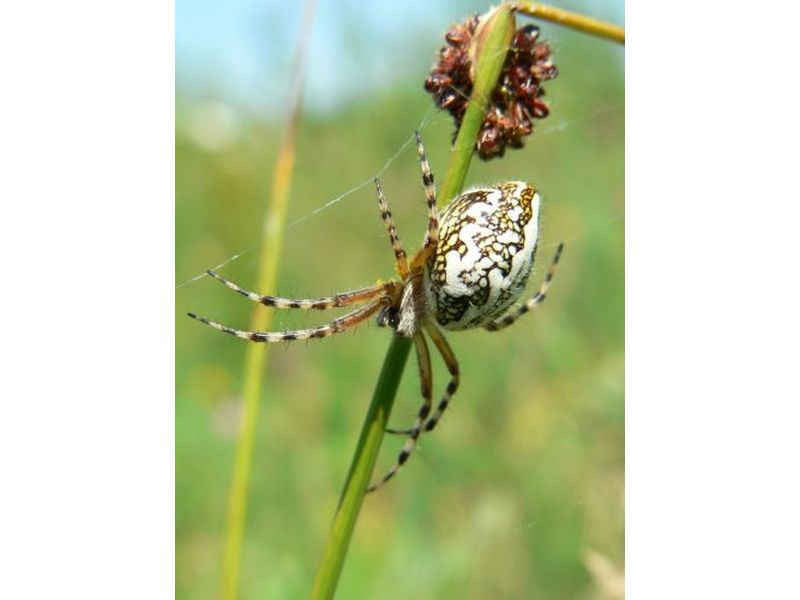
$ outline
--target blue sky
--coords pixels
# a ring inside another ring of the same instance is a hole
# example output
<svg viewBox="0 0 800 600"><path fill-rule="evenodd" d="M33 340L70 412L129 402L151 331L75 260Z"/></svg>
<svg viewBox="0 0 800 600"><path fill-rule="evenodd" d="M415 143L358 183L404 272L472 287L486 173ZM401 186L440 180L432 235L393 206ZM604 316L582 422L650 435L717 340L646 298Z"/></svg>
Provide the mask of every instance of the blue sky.
<svg viewBox="0 0 800 600"><path fill-rule="evenodd" d="M220 99L249 111L271 114L282 108L288 94L290 61L302 18L304 3L269 0L236 0L225 2L206 0L176 0L176 59L177 85L180 96L199 99ZM306 106L308 110L323 112L336 109L367 89L372 89L407 76L413 77L428 69L436 51L430 45L450 24L474 12L482 12L490 4L480 0L428 2L421 0L404 0L400 2L370 2L366 0L319 0L313 27L306 74ZM588 2L561 3L564 7L588 9L595 15L623 23L624 11L622 0L596 0Z"/></svg>

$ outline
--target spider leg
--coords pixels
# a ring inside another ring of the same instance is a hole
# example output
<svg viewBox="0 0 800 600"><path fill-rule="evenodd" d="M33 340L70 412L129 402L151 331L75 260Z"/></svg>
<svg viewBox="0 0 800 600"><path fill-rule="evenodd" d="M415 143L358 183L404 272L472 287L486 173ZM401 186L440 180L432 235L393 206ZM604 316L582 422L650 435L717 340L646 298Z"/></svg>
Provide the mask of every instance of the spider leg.
<svg viewBox="0 0 800 600"><path fill-rule="evenodd" d="M549 287L561 255L564 245L562 241L558 247L546 274L545 278L536 294L524 304L520 306L515 310L495 319L484 326L487 331L497 331L511 325L521 316L537 306L545 300Z"/></svg>
<svg viewBox="0 0 800 600"><path fill-rule="evenodd" d="M240 338L256 342L275 342L301 340L316 338L324 338L353 328L369 318L385 306L388 300L384 297L365 306L344 315L330 322L314 328L279 332L264 332L240 330L228 327L217 322L192 313L187 313L190 317L200 321L216 329Z"/></svg>
<svg viewBox="0 0 800 600"><path fill-rule="evenodd" d="M429 350L426 341L422 332L417 332L413 338L417 354L419 368L421 391L424 401L420 408L414 425L408 432L408 437L398 456L396 463L384 476L380 481L368 487L367 492L375 491L391 479L405 463L411 454L423 429L423 425L432 407L432 373Z"/></svg>
<svg viewBox="0 0 800 600"><path fill-rule="evenodd" d="M321 310L361 303L385 294L388 289L395 285L394 281L362 289L336 294L330 297L311 299L294 299L263 295L244 289L212 270L208 270L207 274L219 281L231 289L253 301L272 307L280 309L312 309Z"/></svg>
<svg viewBox="0 0 800 600"><path fill-rule="evenodd" d="M386 226L395 255L396 269L400 277L404 279L408 276L409 270L407 255L397 234L396 228L390 208L384 196L383 190L379 179L375 176L374 181L376 188L381 216Z"/></svg>
<svg viewBox="0 0 800 600"><path fill-rule="evenodd" d="M426 432L432 431L435 427L450 403L450 401L458 388L460 379L460 372L458 362L446 339L439 329L432 322L426 322L425 328L441 355L451 377L447 387L437 407L435 412L427 421L424 428Z"/></svg>
<svg viewBox="0 0 800 600"><path fill-rule="evenodd" d="M435 250L438 238L438 220L435 207L436 203L436 193L433 176L425 153L423 144L419 132L415 131L418 153L422 174L422 179L425 191L428 209L428 225L422 248L415 256L412 262L412 270L422 268L432 254Z"/></svg>

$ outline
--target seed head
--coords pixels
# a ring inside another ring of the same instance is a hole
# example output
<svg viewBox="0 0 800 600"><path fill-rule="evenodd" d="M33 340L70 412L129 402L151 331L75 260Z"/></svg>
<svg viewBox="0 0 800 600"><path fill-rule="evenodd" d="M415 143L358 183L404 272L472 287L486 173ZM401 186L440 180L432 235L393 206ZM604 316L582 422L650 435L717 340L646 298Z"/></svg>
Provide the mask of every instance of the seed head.
<svg viewBox="0 0 800 600"><path fill-rule="evenodd" d="M545 118L549 113L549 107L542 97L544 93L542 82L557 77L557 68L551 61L551 50L547 43L539 41L539 29L534 25L527 25L515 31L497 86L493 92L476 143L476 151L484 160L503 155L506 147L519 148L523 146L525 137L534 132L533 120ZM436 105L450 112L456 123L456 135L463 119L474 83L474 73L472 57L476 31L480 24L480 16L474 16L459 24L452 26L445 36L446 45L440 49L438 59L425 83L425 89L432 94Z"/></svg>

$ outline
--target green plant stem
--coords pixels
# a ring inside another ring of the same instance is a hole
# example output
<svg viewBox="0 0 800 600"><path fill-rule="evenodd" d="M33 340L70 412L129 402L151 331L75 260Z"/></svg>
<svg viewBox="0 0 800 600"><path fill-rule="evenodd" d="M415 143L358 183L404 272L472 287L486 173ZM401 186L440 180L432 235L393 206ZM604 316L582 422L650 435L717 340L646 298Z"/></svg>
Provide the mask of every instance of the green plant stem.
<svg viewBox="0 0 800 600"><path fill-rule="evenodd" d="M406 361L411 347L411 339L394 336L388 350L358 442L354 458L347 477L317 576L311 594L311 598L320 599L333 597L341 572L352 534L376 460Z"/></svg>
<svg viewBox="0 0 800 600"><path fill-rule="evenodd" d="M411 341L395 336L390 344L344 487L310 596L314 600L333 598L356 522L383 438L390 413L409 353ZM452 149L447 171L440 188L438 202L441 207L461 191L474 150L474 145L490 95L497 82L514 29L514 20L510 5L504 3L491 12L482 24L482 38L477 47L475 85L457 138Z"/></svg>
<svg viewBox="0 0 800 600"><path fill-rule="evenodd" d="M514 6L515 10L528 16L555 23L623 44L625 43L625 33L624 28L575 13L554 7L531 2L516 2Z"/></svg>
<svg viewBox="0 0 800 600"><path fill-rule="evenodd" d="M243 395L244 403L240 434L237 443L228 507L226 538L223 557L221 588L221 599L234 600L238 597L239 578L253 450L264 374L266 367L269 343L253 343L246 346ZM293 94L285 132L273 172L270 202L264 222L264 242L261 253L257 287L265 293L276 288L288 198L295 157L296 136L300 118L304 56L317 0L307 0L304 21L295 54ZM256 306L251 321L251 330L261 331L269 329L273 312Z"/></svg>

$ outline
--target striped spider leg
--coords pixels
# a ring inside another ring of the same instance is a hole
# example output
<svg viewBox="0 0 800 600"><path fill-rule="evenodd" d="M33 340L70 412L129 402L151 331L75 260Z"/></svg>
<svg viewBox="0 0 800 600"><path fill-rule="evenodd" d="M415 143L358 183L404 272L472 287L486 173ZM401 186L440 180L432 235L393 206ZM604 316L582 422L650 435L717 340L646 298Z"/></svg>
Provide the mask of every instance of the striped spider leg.
<svg viewBox="0 0 800 600"><path fill-rule="evenodd" d="M413 340L417 354L421 391L424 401L418 412L414 427L401 432L397 430L387 429L388 433L403 433L408 436L402 448L394 465L378 482L369 486L366 491L373 492L394 477L410 456L422 431L425 420L430 413L432 406L432 370L428 348L424 334L420 331L413 335Z"/></svg>
<svg viewBox="0 0 800 600"><path fill-rule="evenodd" d="M291 299L257 294L242 288L213 271L209 270L208 274L253 301L279 309L312 309L321 310L358 304L369 302L366 306L357 309L327 323L313 328L275 332L265 332L241 330L229 327L218 322L190 312L189 316L218 330L243 339L256 342L276 342L302 340L323 338L352 329L377 313L390 303L392 293L396 286L396 282L390 282L355 291L340 293L330 297L314 299Z"/></svg>

